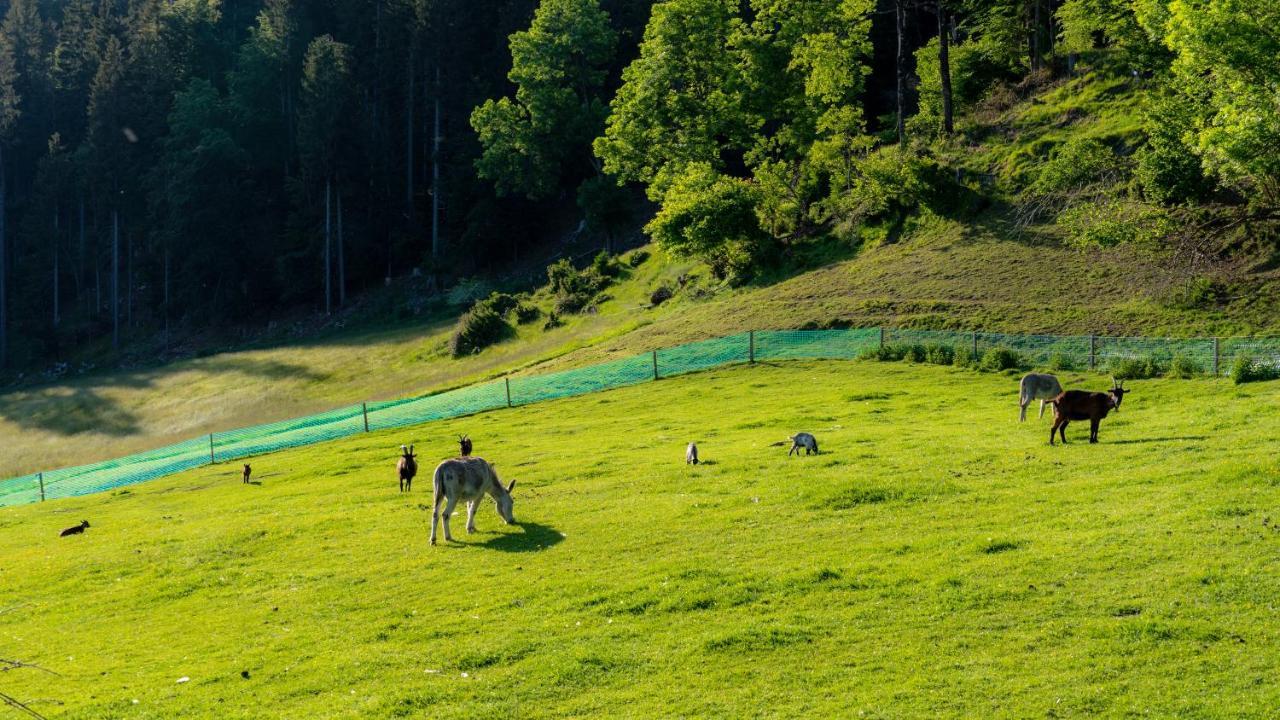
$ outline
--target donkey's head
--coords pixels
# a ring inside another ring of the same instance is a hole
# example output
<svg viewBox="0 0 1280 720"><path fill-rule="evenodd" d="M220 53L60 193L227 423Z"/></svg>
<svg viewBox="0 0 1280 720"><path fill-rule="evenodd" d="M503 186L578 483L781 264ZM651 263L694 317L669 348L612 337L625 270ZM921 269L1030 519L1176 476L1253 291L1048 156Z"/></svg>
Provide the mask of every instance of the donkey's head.
<svg viewBox="0 0 1280 720"><path fill-rule="evenodd" d="M503 487L500 482L494 483L495 491L493 494L497 507L498 515L509 525L515 524L515 520L513 514L513 500L511 492L517 482L513 479L507 486Z"/></svg>

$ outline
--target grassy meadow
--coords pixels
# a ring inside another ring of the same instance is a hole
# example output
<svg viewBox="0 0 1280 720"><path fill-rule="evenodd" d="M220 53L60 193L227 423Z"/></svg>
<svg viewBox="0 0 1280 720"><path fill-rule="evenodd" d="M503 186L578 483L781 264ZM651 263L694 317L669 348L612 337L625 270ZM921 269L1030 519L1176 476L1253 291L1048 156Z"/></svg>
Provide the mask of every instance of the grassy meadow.
<svg viewBox="0 0 1280 720"><path fill-rule="evenodd" d="M105 494L0 510L0 655L47 667L0 672L0 689L53 719L232 718L1072 717L1265 718L1280 705L1276 558L1280 548L1280 442L1271 431L1280 421L1276 383L1234 386L1223 380L1135 380L1122 409L1103 422L1100 445L1087 445L1087 425L1072 424L1065 447L1048 447L1048 420L1017 423L1016 377L939 367L847 361L747 365L288 451L251 460L261 485L241 485L237 466L219 465ZM430 470L462 431L515 487L516 526L503 526L488 500L470 537L459 512L454 545L428 546ZM396 446L416 442L424 468L410 496L395 490ZM776 443L799 429L817 434L823 454L792 458ZM1063 374L1067 387L1106 387L1102 376ZM81 537L59 539L57 531L85 519L93 526ZM684 443L697 440L705 464L685 466Z"/></svg>

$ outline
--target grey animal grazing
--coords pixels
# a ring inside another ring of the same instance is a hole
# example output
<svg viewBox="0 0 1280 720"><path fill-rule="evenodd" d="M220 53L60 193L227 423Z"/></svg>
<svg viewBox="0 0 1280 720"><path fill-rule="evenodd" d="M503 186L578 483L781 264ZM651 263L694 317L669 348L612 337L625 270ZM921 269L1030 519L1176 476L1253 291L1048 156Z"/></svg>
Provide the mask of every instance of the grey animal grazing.
<svg viewBox="0 0 1280 720"><path fill-rule="evenodd" d="M798 454L802 448L805 455L814 454L819 454L818 445L816 439L812 434L805 432L801 432L787 438L792 441L792 446L788 453L789 457L792 453Z"/></svg>
<svg viewBox="0 0 1280 720"><path fill-rule="evenodd" d="M1063 390L1057 378L1053 375L1045 374L1030 373L1021 378L1019 399L1020 409L1020 421L1025 421L1027 407L1033 400L1040 400L1040 410L1039 417L1043 418L1046 403L1062 394Z"/></svg>
<svg viewBox="0 0 1280 720"><path fill-rule="evenodd" d="M458 501L464 501L467 506L467 534L475 532L474 520L476 511L486 494L494 498L499 516L509 525L514 524L512 490L515 484L514 479L504 488L492 466L482 458L470 457L443 461L436 469L433 478L434 497L430 544L435 545L437 523L443 519L445 541L453 541L450 530L450 518ZM445 506L441 512L442 502Z"/></svg>
<svg viewBox="0 0 1280 720"><path fill-rule="evenodd" d="M699 462L697 445L692 442L688 444L686 451L686 464L690 464L697 465Z"/></svg>
<svg viewBox="0 0 1280 720"><path fill-rule="evenodd" d="M248 464L244 464L243 467L242 478L242 482L247 485L250 481L251 473L251 466Z"/></svg>
<svg viewBox="0 0 1280 720"><path fill-rule="evenodd" d="M403 444L401 447L402 456L398 459L397 467L400 489L401 492L410 492L412 481L416 475L417 469L416 457L414 454L414 445L409 445L407 449Z"/></svg>
<svg viewBox="0 0 1280 720"><path fill-rule="evenodd" d="M64 537L81 534L90 526L89 521L85 520L79 525L62 530L59 537Z"/></svg>

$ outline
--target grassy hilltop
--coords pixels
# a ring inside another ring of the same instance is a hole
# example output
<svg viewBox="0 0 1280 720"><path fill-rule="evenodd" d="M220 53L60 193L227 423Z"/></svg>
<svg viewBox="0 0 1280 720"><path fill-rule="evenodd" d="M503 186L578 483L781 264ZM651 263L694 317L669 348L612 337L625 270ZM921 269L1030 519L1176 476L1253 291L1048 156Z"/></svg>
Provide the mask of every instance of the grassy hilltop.
<svg viewBox="0 0 1280 720"><path fill-rule="evenodd" d="M1274 388L1212 380L1136 382L1122 409L1103 423L1100 446L1085 444L1087 428L1072 426L1066 448L1046 445L1048 421L1017 423L1015 378L946 368L858 362L792 362L734 368L274 454L252 461L262 485L242 486L235 466L215 466L101 495L0 510L0 644L4 653L61 673L21 670L0 674L0 688L55 718L718 717L1269 717L1276 707L1277 577L1270 571L1280 538L1279 447L1263 429L1280 421ZM467 431L505 479L516 479L516 527L501 526L490 501L478 516L479 531L451 546L428 547L429 469ZM412 496L396 493L393 448L416 441L425 467ZM796 459L771 444L802 428L818 434L824 454ZM59 540L57 530L85 518L93 525L83 537ZM706 465L684 466L683 445L698 440ZM1101 387L1106 378L1069 373L1068 386Z"/></svg>

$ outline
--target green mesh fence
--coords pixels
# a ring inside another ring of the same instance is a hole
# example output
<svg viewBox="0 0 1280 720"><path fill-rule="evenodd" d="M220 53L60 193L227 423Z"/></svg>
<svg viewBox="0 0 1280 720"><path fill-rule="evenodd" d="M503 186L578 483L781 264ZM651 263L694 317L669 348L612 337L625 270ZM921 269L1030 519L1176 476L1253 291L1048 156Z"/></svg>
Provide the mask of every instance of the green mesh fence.
<svg viewBox="0 0 1280 720"><path fill-rule="evenodd" d="M515 377L419 397L349 406L320 414L209 435L122 458L0 481L0 507L99 492L204 466L344 437L363 432L395 428L502 408L580 395L738 363L798 359L848 359L882 343L965 346L981 354L994 347L1011 348L1032 364L1043 365L1063 358L1077 367L1105 371L1112 363L1131 358L1154 358L1164 363L1179 355L1210 373L1227 374L1236 357L1250 357L1254 363L1280 368L1280 338L1169 339L1126 337L1023 335L979 332L865 328L857 329L760 331L696 342L590 366L543 375Z"/></svg>

